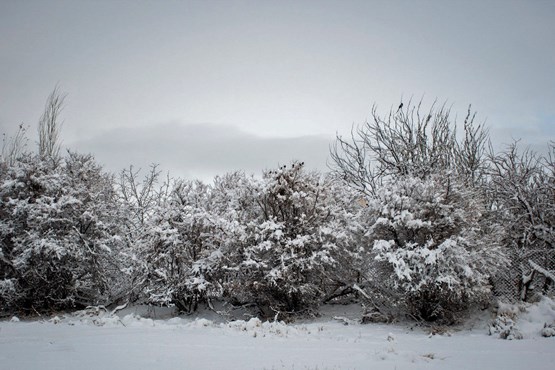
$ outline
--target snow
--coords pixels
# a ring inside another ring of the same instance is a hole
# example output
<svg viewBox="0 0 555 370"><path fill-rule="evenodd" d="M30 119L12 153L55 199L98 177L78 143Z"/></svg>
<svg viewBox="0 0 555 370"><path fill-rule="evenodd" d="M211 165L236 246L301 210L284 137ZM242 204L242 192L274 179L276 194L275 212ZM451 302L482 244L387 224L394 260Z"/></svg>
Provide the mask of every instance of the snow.
<svg viewBox="0 0 555 370"><path fill-rule="evenodd" d="M522 330L529 333L534 332L537 328L538 323L542 324L551 324L555 323L555 301L552 300L544 296L540 301L525 308L525 312L519 315L519 325Z"/></svg>
<svg viewBox="0 0 555 370"><path fill-rule="evenodd" d="M527 310L521 315L524 340L504 341L487 333L487 320L477 320L463 330L454 329L441 335L431 335L430 331L408 323L359 325L356 320L358 313L349 306L337 306L324 313L321 318L289 324L281 322L263 322L256 318L227 322L217 315L174 317L161 311L147 319L146 312L135 308L127 308L113 315L102 310L92 310L35 321L9 320L0 322L0 369L148 369L400 369L551 369L555 360L555 338L545 338L539 335L545 321L554 318L555 308L551 300L544 300Z"/></svg>

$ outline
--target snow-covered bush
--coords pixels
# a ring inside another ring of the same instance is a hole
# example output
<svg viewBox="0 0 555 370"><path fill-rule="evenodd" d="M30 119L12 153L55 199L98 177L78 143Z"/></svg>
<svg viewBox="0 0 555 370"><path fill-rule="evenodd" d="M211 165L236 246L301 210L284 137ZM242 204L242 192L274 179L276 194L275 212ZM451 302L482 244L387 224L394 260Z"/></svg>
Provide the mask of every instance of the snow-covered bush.
<svg viewBox="0 0 555 370"><path fill-rule="evenodd" d="M544 337L551 337L555 336L555 322L551 323L552 324L545 323L544 326L541 331L541 335Z"/></svg>
<svg viewBox="0 0 555 370"><path fill-rule="evenodd" d="M526 312L526 306L522 304L513 304L501 301L497 301L494 308L495 315L495 319L488 324L488 334L497 336L501 339L511 340L516 339L523 339L523 335L519 326L517 323L520 315Z"/></svg>
<svg viewBox="0 0 555 370"><path fill-rule="evenodd" d="M337 284L342 285L338 278L338 271L345 271L345 266L341 265L338 256L348 253L347 246L350 240L350 235L345 225L347 212L338 202L339 197L332 185L332 180L317 173L308 173L304 171L302 163L295 162L290 166L284 166L276 170L264 172L262 180L253 180L250 185L251 193L256 205L253 215L257 217L247 221L243 239L235 243L233 252L227 254L233 263L228 270L228 278L225 285L227 294L239 303L254 303L265 314L298 312L316 306L330 293L338 289Z"/></svg>
<svg viewBox="0 0 555 370"><path fill-rule="evenodd" d="M517 339L515 340L523 339L523 335L515 321L515 317L504 315L498 315L495 319L489 326L489 335L497 335L501 339L512 340Z"/></svg>
<svg viewBox="0 0 555 370"><path fill-rule="evenodd" d="M113 277L119 273L116 256L119 248L117 210L112 180L95 162L93 157L71 153L62 161L54 161L31 155L24 156L11 166L4 166L0 175L0 205L1 213L0 228L2 280L0 295L3 305L8 308L30 310L58 309L104 303L111 298Z"/></svg>
<svg viewBox="0 0 555 370"><path fill-rule="evenodd" d="M141 248L138 254L145 268L142 272L142 289L147 301L154 304L175 305L181 310L189 312L195 310L199 302L207 299L221 296L221 289L218 283L211 278L221 256L220 246L224 243L226 223L210 210L209 198L210 190L208 186L200 182L180 181L173 188L166 203L159 206L147 224L147 230L141 243Z"/></svg>
<svg viewBox="0 0 555 370"><path fill-rule="evenodd" d="M370 201L369 207L372 217L367 234L369 244L374 254L374 261L369 267L370 285L383 294L390 295L390 301L400 303L400 309L418 319L431 320L452 320L458 311L468 308L471 304L488 298L490 291L489 278L506 262L496 242L495 233L482 222L484 209L478 193L467 188L449 174L429 176L426 180L412 177L399 178L386 184L376 192L376 197Z"/></svg>
<svg viewBox="0 0 555 370"><path fill-rule="evenodd" d="M491 200L485 197L485 190L488 179L485 149L488 138L487 129L474 123L475 115L469 110L464 121L463 137L459 137L448 108L433 104L427 112L422 109L422 102L414 105L410 102L382 117L373 107L371 120L365 124L354 128L350 140L339 136L331 152L335 174L368 200L367 214L359 219L359 223L366 226L366 243L373 256L367 263L365 279L355 287L376 311L395 311L409 314L415 318L429 320L452 320L456 312L468 307L474 302L486 299L490 293L490 279L506 262L497 242L501 229L491 213Z"/></svg>

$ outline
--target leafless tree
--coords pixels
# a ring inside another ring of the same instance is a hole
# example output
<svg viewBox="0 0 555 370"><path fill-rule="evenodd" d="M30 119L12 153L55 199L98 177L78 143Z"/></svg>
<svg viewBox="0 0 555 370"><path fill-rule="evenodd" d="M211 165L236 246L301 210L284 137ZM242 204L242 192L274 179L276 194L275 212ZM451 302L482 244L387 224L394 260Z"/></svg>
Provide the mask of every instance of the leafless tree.
<svg viewBox="0 0 555 370"><path fill-rule="evenodd" d="M23 123L19 125L18 130L14 136L8 138L4 132L2 142L2 149L0 157L0 162L4 162L11 166L21 155L25 153L26 148L28 140L26 134L27 128Z"/></svg>
<svg viewBox="0 0 555 370"><path fill-rule="evenodd" d="M60 137L60 132L62 123L59 120L60 114L64 106L64 101L67 95L61 92L57 85L48 97L46 102L44 111L39 121L38 127L39 139L39 155L43 158L58 159L60 155L61 144Z"/></svg>
<svg viewBox="0 0 555 370"><path fill-rule="evenodd" d="M519 282L516 294L522 299L526 300L529 292L533 286L541 287L545 293L553 283L549 277L544 275L544 281L538 281L533 265L540 266L547 271L555 268L555 193L555 142L549 145L550 152L544 156L529 149L520 150L517 141L498 154L490 152L489 184L488 188L497 219L501 222L505 231L504 244L512 257L512 264L510 270L505 274L512 280Z"/></svg>
<svg viewBox="0 0 555 370"><path fill-rule="evenodd" d="M435 103L427 110L423 109L421 100L417 105L410 101L395 111L390 110L387 116L383 117L379 114L376 105L372 106L371 120L360 126L353 126L350 139L339 136L330 149L332 162L330 167L347 182L367 195L374 195L376 188L383 180L396 176L408 175L423 178L440 171L455 172L469 182L474 183L483 169L488 134L483 125L474 124L475 115L469 108L464 123L465 139L457 140L456 125L451 117L450 110L445 104L439 106Z"/></svg>
<svg viewBox="0 0 555 370"><path fill-rule="evenodd" d="M147 173L141 181L140 178L141 169L135 170L132 165L127 169L121 171L118 183L118 189L123 203L128 213L127 218L131 221L135 228L140 229L152 214L155 207L159 206L168 196L170 189L171 180L168 175L165 182L160 185L160 172L157 165L152 165Z"/></svg>
<svg viewBox="0 0 555 370"><path fill-rule="evenodd" d="M524 234L517 237L510 237L513 242L524 248L533 246L555 248L555 231L551 229L555 226L554 192L553 164L551 157L544 157L528 149L520 151L517 143L513 143L503 152L491 158L491 189L494 193L494 197L498 202L496 206L505 213L510 215L514 220L513 230L521 230Z"/></svg>

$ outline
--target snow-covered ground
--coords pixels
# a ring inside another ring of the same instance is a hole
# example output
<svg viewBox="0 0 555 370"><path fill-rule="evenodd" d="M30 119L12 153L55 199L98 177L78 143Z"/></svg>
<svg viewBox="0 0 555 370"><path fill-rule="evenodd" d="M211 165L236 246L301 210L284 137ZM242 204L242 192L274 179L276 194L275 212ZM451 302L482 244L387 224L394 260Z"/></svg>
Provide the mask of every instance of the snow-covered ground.
<svg viewBox="0 0 555 370"><path fill-rule="evenodd" d="M555 361L555 337L545 338L539 335L544 323L555 321L555 303L547 299L520 314L519 324L524 340L503 340L494 335L488 335L488 318L484 316L475 320L464 329L431 336L430 330L405 324L359 324L354 320L358 312L349 306L335 306L324 313L321 318L292 324L261 322L257 319L226 322L215 316L170 318L162 312L149 312L155 319L146 318L143 308L129 308L112 316L103 312L84 311L47 320L20 321L16 319L0 322L0 369L204 369L454 369L553 369Z"/></svg>

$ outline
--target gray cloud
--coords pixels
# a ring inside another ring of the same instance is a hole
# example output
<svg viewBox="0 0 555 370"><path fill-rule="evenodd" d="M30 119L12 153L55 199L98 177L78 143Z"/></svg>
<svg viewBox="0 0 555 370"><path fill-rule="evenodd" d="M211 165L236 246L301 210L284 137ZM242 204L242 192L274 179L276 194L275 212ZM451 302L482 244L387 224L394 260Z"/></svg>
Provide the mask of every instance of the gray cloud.
<svg viewBox="0 0 555 370"><path fill-rule="evenodd" d="M134 163L143 167L154 161L181 175L203 176L240 168L254 172L297 157L316 167L324 167L328 144L336 131L348 137L352 123L363 123L374 101L382 112L399 104L399 99L426 97L425 104L446 99L460 119L471 102L480 120L487 119L493 142L499 146L516 139L541 151L548 140L555 140L555 48L550 47L555 29L555 2L507 0L477 1L381 1L361 0L339 1L183 1L173 2L30 0L0 2L0 133L13 134L21 121L31 125L29 132L31 146L36 140L36 124L42 112L44 101L56 83L69 94L63 114L63 143L80 151L92 151L109 169L116 170ZM130 128L174 120L178 122L212 122L221 126L167 124L149 128ZM266 139L278 136L291 139Z"/></svg>
<svg viewBox="0 0 555 370"><path fill-rule="evenodd" d="M215 175L234 170L242 170L248 173L258 173L264 169L275 167L280 164L286 164L293 160L300 160L306 162L308 168L325 170L328 156L328 148L332 138L317 135L286 138L266 138L248 134L233 126L210 124L196 124L182 125L178 123L167 123L136 128L116 128L105 131L89 139L66 143L68 148L81 152L91 153L109 170L115 172L130 166L145 168L154 163L159 164L162 170L168 170L172 176L209 180Z"/></svg>

